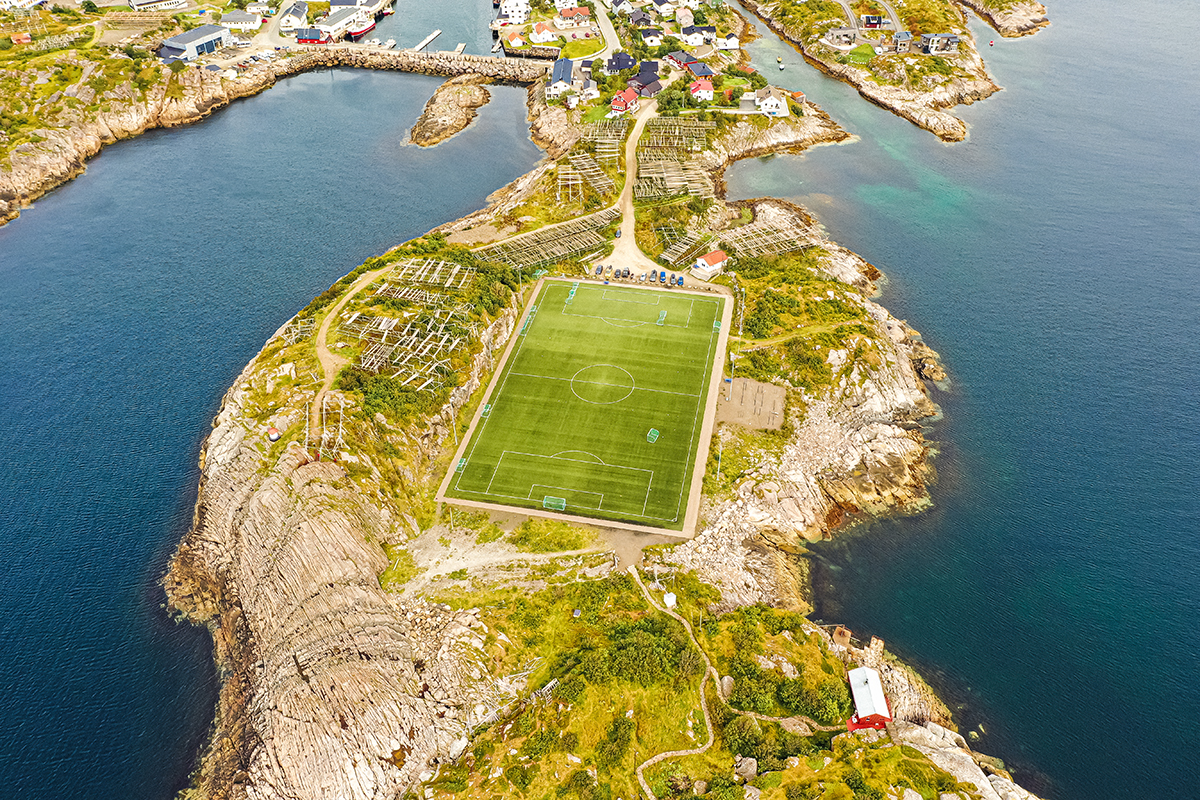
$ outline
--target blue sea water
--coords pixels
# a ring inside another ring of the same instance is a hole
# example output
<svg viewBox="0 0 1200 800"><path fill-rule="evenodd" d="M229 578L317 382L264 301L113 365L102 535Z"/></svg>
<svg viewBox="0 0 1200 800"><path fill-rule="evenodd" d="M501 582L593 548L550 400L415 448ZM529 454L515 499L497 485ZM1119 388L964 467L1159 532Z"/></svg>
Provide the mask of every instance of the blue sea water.
<svg viewBox="0 0 1200 800"><path fill-rule="evenodd" d="M149 134L105 149L82 177L48 195L0 231L0 660L0 697L6 726L0 741L0 796L18 798L166 799L183 786L212 720L217 688L207 632L169 620L158 583L172 550L192 520L199 447L227 387L274 330L325 288L370 256L483 205L487 194L529 170L542 153L528 138L523 89L493 89L493 99L467 131L431 150L401 144L439 79L397 74L336 70L292 77L258 97L236 103L199 125Z"/></svg>
<svg viewBox="0 0 1200 800"><path fill-rule="evenodd" d="M955 701L965 727L986 726L979 748L1011 760L1023 781L1059 799L1196 796L1199 781L1187 730L1198 714L1196 629L1200 555L1196 433L1200 315L1200 159L1196 159L1200 80L1194 48L1128 46L1157 40L1173 5L1068 2L1051 4L1054 25L1031 39L1009 42L976 25L993 75L1007 90L960 112L973 125L968 142L948 146L821 76L768 34L751 49L773 78L807 93L859 139L851 144L736 165L728 175L730 197L783 196L808 204L835 237L889 274L882 302L921 330L945 360L953 386L936 397L947 414L927 432L941 450L932 512L876 524L816 550L822 617L877 636L921 665ZM211 719L216 687L206 634L167 619L157 581L191 518L198 448L226 387L281 321L366 257L480 205L485 194L528 169L540 153L527 139L519 90L499 90L469 131L429 151L399 145L437 81L413 76L338 70L295 77L194 127L153 133L106 149L83 177L46 197L0 233L0 680L6 728L0 747L0 796L56 799L85 791L97 798L167 798L184 783ZM480 53L489 39L460 5L450 10L409 5L402 44L443 27L442 49L463 41Z"/></svg>
<svg viewBox="0 0 1200 800"><path fill-rule="evenodd" d="M751 46L756 63L786 85L803 90L861 139L851 144L736 165L727 174L730 199L770 195L794 198L815 210L833 239L859 252L890 276L881 302L921 331L944 358L952 388L935 396L946 416L926 432L940 447L934 509L918 517L880 522L815 550L820 617L884 639L892 649L920 663L956 702L964 729L984 723L979 749L1007 758L1027 784L1059 799L1200 797L1200 776L1187 730L1200 713L1200 623L1200 433L1200 211L1200 55L1151 46L1128 51L1130 41L1152 41L1167 3L1068 2L1047 3L1054 25L1028 40L1002 40L982 24L973 26L992 74L1005 91L958 113L972 125L968 141L950 146L858 98L854 90L819 75L771 35ZM781 74L772 65L781 54L787 66Z"/></svg>

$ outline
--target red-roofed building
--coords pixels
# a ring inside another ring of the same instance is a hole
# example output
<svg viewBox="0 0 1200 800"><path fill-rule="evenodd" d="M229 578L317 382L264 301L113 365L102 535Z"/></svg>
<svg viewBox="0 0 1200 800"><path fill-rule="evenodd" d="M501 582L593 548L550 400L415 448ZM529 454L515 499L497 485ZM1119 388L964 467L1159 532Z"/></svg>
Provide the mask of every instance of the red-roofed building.
<svg viewBox="0 0 1200 800"><path fill-rule="evenodd" d="M537 22L529 36L530 41L536 44L545 44L553 41L558 38L558 32L551 26L543 22Z"/></svg>
<svg viewBox="0 0 1200 800"><path fill-rule="evenodd" d="M860 667L847 672L856 711L847 724L848 729L852 731L864 728L884 729L893 716L884 692L879 674L876 670L865 667Z"/></svg>
<svg viewBox="0 0 1200 800"><path fill-rule="evenodd" d="M583 7L576 7L562 10L559 15L560 19L558 24L560 28L567 27L577 27L591 24L591 14L590 9Z"/></svg>
<svg viewBox="0 0 1200 800"><path fill-rule="evenodd" d="M699 257L691 269L693 275L705 281L710 280L722 271L729 258L723 250L716 250Z"/></svg>
<svg viewBox="0 0 1200 800"><path fill-rule="evenodd" d="M713 87L712 82L706 79L698 79L689 84L689 90L693 98L699 101L708 102L713 99Z"/></svg>
<svg viewBox="0 0 1200 800"><path fill-rule="evenodd" d="M619 113L636 112L638 108L639 100L637 91L632 88L628 88L614 96L612 103L612 110Z"/></svg>

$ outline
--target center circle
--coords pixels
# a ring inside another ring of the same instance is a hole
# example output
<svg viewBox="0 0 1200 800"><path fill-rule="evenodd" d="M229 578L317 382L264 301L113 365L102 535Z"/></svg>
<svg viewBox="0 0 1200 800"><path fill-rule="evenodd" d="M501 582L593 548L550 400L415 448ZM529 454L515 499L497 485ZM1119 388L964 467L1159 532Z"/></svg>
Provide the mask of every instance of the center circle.
<svg viewBox="0 0 1200 800"><path fill-rule="evenodd" d="M576 397L588 403L600 405L614 404L622 401L631 395L635 385L633 377L628 371L615 365L599 364L580 369L571 379L571 388Z"/></svg>

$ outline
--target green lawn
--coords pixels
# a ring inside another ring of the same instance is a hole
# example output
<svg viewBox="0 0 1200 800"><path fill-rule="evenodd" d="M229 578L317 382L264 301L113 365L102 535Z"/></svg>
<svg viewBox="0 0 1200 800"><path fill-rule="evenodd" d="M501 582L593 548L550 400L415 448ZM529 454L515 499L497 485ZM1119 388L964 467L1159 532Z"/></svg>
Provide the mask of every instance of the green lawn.
<svg viewBox="0 0 1200 800"><path fill-rule="evenodd" d="M553 508L565 500L565 513L682 530L713 362L717 349L723 299L685 294L670 290L581 284L572 299L570 281L547 281L542 287L494 392L486 401L485 412L445 493L450 497L522 507ZM647 441L651 429L659 431L655 442Z"/></svg>

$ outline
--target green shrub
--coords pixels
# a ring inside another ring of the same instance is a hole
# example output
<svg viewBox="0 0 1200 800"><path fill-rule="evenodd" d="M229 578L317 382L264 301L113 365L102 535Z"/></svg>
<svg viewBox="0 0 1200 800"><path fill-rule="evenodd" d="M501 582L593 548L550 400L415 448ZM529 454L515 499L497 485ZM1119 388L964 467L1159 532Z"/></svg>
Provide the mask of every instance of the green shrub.
<svg viewBox="0 0 1200 800"><path fill-rule="evenodd" d="M560 552L581 549L588 544L589 538L584 531L563 521L540 519L529 519L518 527L509 537L509 541L522 551L539 553Z"/></svg>
<svg viewBox="0 0 1200 800"><path fill-rule="evenodd" d="M597 766L603 770L609 770L617 766L623 761L631 743L635 726L632 720L619 715L613 719L607 731L605 739L598 743L596 750Z"/></svg>

